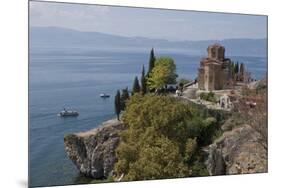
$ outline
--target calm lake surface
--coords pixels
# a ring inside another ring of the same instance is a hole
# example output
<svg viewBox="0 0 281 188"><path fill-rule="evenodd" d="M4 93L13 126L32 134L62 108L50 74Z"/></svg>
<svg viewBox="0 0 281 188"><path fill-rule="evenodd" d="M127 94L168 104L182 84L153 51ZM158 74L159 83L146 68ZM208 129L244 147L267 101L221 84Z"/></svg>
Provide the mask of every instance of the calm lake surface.
<svg viewBox="0 0 281 188"><path fill-rule="evenodd" d="M99 50L88 48L50 48L37 46L36 48L31 48L30 52L29 73L29 114L30 180L31 186L40 186L74 184L85 182L85 178L79 174L74 165L67 157L64 150L63 138L65 134L70 133L84 131L97 127L104 121L114 117L114 96L117 90L127 87L131 88L133 80L136 75L140 76L141 68L143 64L147 67L150 49L138 50L117 50L109 49ZM202 51L202 55L193 55L182 50L156 50L154 51L156 56L164 55L172 57L175 61L177 68L177 72L180 78L195 78L200 59L207 53ZM259 79L265 76L267 68L267 58L261 57L235 57L227 56L236 61L244 62L252 74L254 78ZM79 111L80 115L75 118L63 118L57 117L57 113L65 107ZM104 92L112 96L107 99L100 99L99 94Z"/></svg>

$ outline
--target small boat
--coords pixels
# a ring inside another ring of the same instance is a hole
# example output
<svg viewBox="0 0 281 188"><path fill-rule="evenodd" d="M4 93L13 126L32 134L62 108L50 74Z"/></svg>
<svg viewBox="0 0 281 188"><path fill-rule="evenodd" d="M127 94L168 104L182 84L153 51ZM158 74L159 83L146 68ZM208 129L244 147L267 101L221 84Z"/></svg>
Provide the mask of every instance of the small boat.
<svg viewBox="0 0 281 188"><path fill-rule="evenodd" d="M72 111L64 109L64 110L58 113L58 116L62 117L77 116L80 114L76 111Z"/></svg>
<svg viewBox="0 0 281 188"><path fill-rule="evenodd" d="M100 96L102 98L109 98L111 96L109 94L101 93Z"/></svg>

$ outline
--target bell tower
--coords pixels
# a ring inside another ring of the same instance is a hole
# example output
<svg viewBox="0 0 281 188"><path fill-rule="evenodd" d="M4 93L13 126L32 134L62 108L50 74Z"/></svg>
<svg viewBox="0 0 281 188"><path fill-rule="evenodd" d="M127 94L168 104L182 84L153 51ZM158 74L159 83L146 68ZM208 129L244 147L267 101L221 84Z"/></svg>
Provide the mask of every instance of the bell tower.
<svg viewBox="0 0 281 188"><path fill-rule="evenodd" d="M207 48L208 55L208 58L220 61L223 61L225 58L225 48L219 44L215 44L210 46Z"/></svg>

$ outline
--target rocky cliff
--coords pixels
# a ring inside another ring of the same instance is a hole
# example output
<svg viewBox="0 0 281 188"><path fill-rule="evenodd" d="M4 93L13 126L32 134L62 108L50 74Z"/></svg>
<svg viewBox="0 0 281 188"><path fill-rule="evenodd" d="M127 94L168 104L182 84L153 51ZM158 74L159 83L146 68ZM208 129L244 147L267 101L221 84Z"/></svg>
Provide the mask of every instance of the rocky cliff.
<svg viewBox="0 0 281 188"><path fill-rule="evenodd" d="M221 126L223 134L204 150L208 153L208 157L205 163L210 175L236 174L259 173L264 173L268 171L267 145L267 97L266 98L267 90L267 80L265 77L264 79L248 84L248 89L243 91L247 93L246 100L242 99L237 101L237 110L239 113L238 117L235 113ZM257 101L256 106L252 107L248 107L246 103L248 99Z"/></svg>
<svg viewBox="0 0 281 188"><path fill-rule="evenodd" d="M117 120L110 120L103 123L101 127L84 132L73 134L66 135L64 138L65 150L68 156L73 162L81 173L85 175L96 179L108 177L112 171L115 161L116 163L115 149L119 142L119 134L121 130L124 130L124 126L123 123Z"/></svg>
<svg viewBox="0 0 281 188"><path fill-rule="evenodd" d="M267 144L261 134L253 126L246 124L242 119L233 119L230 117L221 127L223 134L211 144L204 149L207 153L207 157L205 164L210 175L239 174L252 173L267 172ZM81 173L95 179L105 178L110 175L117 160L115 153L117 147L120 139L120 132L126 128L123 123L115 119L104 122L100 127L89 131L67 135L64 137L65 149L68 156L73 162Z"/></svg>
<svg viewBox="0 0 281 188"><path fill-rule="evenodd" d="M245 124L227 131L223 133L224 134L205 149L208 154L208 158L206 161L206 165L210 175L236 174L256 173L263 172L267 172L267 147L263 141L262 136L255 130L250 126Z"/></svg>

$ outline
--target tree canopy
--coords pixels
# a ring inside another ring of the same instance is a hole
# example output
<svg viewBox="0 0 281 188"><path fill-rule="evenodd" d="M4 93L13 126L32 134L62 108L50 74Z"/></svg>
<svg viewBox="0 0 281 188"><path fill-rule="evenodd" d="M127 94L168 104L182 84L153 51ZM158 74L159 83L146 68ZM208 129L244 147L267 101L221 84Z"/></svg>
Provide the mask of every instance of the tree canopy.
<svg viewBox="0 0 281 188"><path fill-rule="evenodd" d="M149 74L148 83L150 89L153 89L162 87L168 84L175 84L176 82L177 75L176 72L176 66L172 58L168 57L159 57L155 62L155 67L153 68L151 73Z"/></svg>
<svg viewBox="0 0 281 188"><path fill-rule="evenodd" d="M124 112L126 105L126 103L130 96L129 97L129 92L127 87L126 89L122 89L122 93L120 97L121 110L123 110Z"/></svg>
<svg viewBox="0 0 281 188"><path fill-rule="evenodd" d="M137 75L134 80L132 90L132 94L139 93L141 89Z"/></svg>
<svg viewBox="0 0 281 188"><path fill-rule="evenodd" d="M123 115L122 119L127 129L121 133L121 140L116 152L118 161L115 165L114 170L117 176L124 174L124 180L141 180L167 178L184 177L196 175L206 175L207 173L202 161L201 166L197 164L199 159L197 146L203 143L202 139L206 140L213 133L209 130L214 127L214 122L204 118L195 110L174 98L165 96L153 96L148 94L144 96L136 94L130 98L127 104L126 110Z"/></svg>

